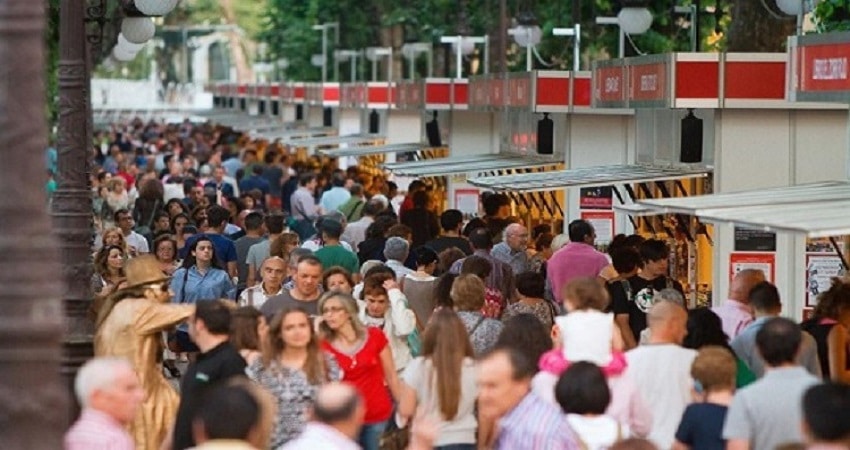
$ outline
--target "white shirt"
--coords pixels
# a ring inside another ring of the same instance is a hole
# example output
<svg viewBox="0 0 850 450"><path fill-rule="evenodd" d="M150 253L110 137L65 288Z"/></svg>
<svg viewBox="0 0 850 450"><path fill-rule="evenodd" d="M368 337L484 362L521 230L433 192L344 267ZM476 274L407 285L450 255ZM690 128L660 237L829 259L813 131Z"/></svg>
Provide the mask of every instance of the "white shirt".
<svg viewBox="0 0 850 450"><path fill-rule="evenodd" d="M304 242L301 247L309 250L315 252L324 247L320 244L318 240L311 239ZM340 241L340 245L347 250L356 253L348 243L344 241Z"/></svg>
<svg viewBox="0 0 850 450"><path fill-rule="evenodd" d="M283 293L283 288L282 284L280 288L277 292L270 295L266 295L261 283L246 289L241 292L238 302L239 306L252 306L258 309L264 304L269 297L279 295Z"/></svg>
<svg viewBox="0 0 850 450"><path fill-rule="evenodd" d="M567 421L578 437L584 443L587 450L603 450L607 449L615 443L630 437L630 432L627 426L619 424L616 420L606 415L591 417L587 417L572 413L567 415Z"/></svg>
<svg viewBox="0 0 850 450"><path fill-rule="evenodd" d="M142 235L131 230L130 234L125 236L125 240L128 245L135 248L138 254L149 253L149 248L147 239Z"/></svg>
<svg viewBox="0 0 850 450"><path fill-rule="evenodd" d="M668 449L672 446L677 428L686 407L691 401L691 391L693 383L690 373L691 365L698 352L673 344L647 344L626 352L628 366L625 373L636 383L638 389L646 400L652 415L653 425L648 438L661 449Z"/></svg>
<svg viewBox="0 0 850 450"><path fill-rule="evenodd" d="M280 450L360 450L359 445L336 429L326 424L315 422L308 422L300 436L284 445Z"/></svg>
<svg viewBox="0 0 850 450"><path fill-rule="evenodd" d="M356 221L350 223L346 226L341 238L342 242L347 242L354 248L358 248L358 245L365 240L366 229L374 222L374 218L366 216L364 216Z"/></svg>

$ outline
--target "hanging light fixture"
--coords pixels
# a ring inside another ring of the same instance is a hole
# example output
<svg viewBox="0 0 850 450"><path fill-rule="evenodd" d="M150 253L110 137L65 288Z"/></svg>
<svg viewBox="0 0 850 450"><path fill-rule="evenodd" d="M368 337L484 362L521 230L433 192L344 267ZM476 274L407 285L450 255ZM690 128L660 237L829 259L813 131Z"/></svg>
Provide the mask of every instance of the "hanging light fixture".
<svg viewBox="0 0 850 450"><path fill-rule="evenodd" d="M627 34L642 34L649 30L653 21L653 16L642 0L623 0L621 9L617 16L619 26Z"/></svg>
<svg viewBox="0 0 850 450"><path fill-rule="evenodd" d="M524 47L534 46L540 43L542 36L542 31L534 14L527 10L526 12L520 13L517 19L518 25L508 32L513 36L515 41L519 46Z"/></svg>
<svg viewBox="0 0 850 450"><path fill-rule="evenodd" d="M179 0L135 0L135 6L140 12L148 16L162 16L173 10L176 6Z"/></svg>
<svg viewBox="0 0 850 450"><path fill-rule="evenodd" d="M148 17L125 17L122 21L121 28L121 32L130 43L142 44L155 36L155 25L152 19Z"/></svg>

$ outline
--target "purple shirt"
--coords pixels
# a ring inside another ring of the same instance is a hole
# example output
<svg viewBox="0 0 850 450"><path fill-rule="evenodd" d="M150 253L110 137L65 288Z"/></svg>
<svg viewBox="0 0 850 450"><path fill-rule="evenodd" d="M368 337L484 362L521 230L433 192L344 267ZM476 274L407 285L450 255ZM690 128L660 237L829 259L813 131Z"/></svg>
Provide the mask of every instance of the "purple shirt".
<svg viewBox="0 0 850 450"><path fill-rule="evenodd" d="M606 255L598 251L593 247L584 243L571 242L553 254L547 263L547 276L552 286L553 295L558 302L563 302L563 288L572 280L581 277L597 277L610 263Z"/></svg>
<svg viewBox="0 0 850 450"><path fill-rule="evenodd" d="M721 319L723 330L730 340L734 339L745 328L754 321L752 309L747 305L732 299L727 299L723 305L712 308L712 311L716 313Z"/></svg>
<svg viewBox="0 0 850 450"><path fill-rule="evenodd" d="M498 428L499 432L495 445L495 449L500 450L579 450L574 434L561 410L556 406L545 401L530 391L518 405L498 421Z"/></svg>
<svg viewBox="0 0 850 450"><path fill-rule="evenodd" d="M64 450L135 450L134 441L123 426L112 417L98 410L87 408L82 413L80 417L69 430L64 437Z"/></svg>

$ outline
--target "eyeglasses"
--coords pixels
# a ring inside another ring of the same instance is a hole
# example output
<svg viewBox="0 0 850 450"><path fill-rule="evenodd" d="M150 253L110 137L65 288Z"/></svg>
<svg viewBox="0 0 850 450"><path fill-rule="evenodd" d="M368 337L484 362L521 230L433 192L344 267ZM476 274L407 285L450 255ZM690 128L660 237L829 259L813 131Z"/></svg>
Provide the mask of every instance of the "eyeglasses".
<svg viewBox="0 0 850 450"><path fill-rule="evenodd" d="M345 308L340 306L330 306L323 308L322 311L321 311L323 315L332 314L345 310Z"/></svg>

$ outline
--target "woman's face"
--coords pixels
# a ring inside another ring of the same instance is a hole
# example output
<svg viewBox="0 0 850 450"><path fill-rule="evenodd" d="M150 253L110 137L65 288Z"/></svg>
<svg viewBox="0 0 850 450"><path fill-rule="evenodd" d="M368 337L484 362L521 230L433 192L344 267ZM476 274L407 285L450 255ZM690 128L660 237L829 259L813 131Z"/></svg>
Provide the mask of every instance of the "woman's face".
<svg viewBox="0 0 850 450"><path fill-rule="evenodd" d="M124 262L124 254L118 249L109 249L109 253L107 259L107 264L109 268L114 269L122 269Z"/></svg>
<svg viewBox="0 0 850 450"><path fill-rule="evenodd" d="M169 263L174 261L176 253L173 244L169 241L163 241L158 244L155 255L157 259L161 262Z"/></svg>
<svg viewBox="0 0 850 450"><path fill-rule="evenodd" d="M195 249L192 253L195 258L197 262L210 263L212 262L213 254L213 246L211 241L204 240L196 243Z"/></svg>
<svg viewBox="0 0 850 450"><path fill-rule="evenodd" d="M364 296L366 304L366 311L369 316L377 318L383 318L389 307L389 301L387 295L379 294L381 295L373 295L367 294Z"/></svg>
<svg viewBox="0 0 850 450"><path fill-rule="evenodd" d="M117 231L111 231L104 235L103 240L103 244L106 246L114 245L115 246L121 246L121 237Z"/></svg>
<svg viewBox="0 0 850 450"><path fill-rule="evenodd" d="M184 218L185 217L181 217L174 220L174 229L176 234L181 234L183 230L183 229L188 223L188 219Z"/></svg>
<svg viewBox="0 0 850 450"><path fill-rule="evenodd" d="M292 312L283 318L281 329L281 337L286 347L297 348L306 348L310 341L312 330L310 320L306 314L299 312Z"/></svg>
<svg viewBox="0 0 850 450"><path fill-rule="evenodd" d="M334 274L329 276L327 280L328 290L333 291L343 292L351 295L353 288L344 275L340 274Z"/></svg>
<svg viewBox="0 0 850 450"><path fill-rule="evenodd" d="M339 330L350 320L350 316L341 302L341 301L335 298L329 298L323 305L321 313L323 320L331 330Z"/></svg>
<svg viewBox="0 0 850 450"><path fill-rule="evenodd" d="M170 228L169 217L165 216L160 216L155 223L155 229L158 230L167 230Z"/></svg>
<svg viewBox="0 0 850 450"><path fill-rule="evenodd" d="M251 210L255 209L255 202L253 197L247 196L242 198L242 201L244 205L245 209Z"/></svg>
<svg viewBox="0 0 850 450"><path fill-rule="evenodd" d="M168 208L168 212L171 217L173 217L183 212L183 210L180 204L176 202L172 202L169 206Z"/></svg>

